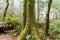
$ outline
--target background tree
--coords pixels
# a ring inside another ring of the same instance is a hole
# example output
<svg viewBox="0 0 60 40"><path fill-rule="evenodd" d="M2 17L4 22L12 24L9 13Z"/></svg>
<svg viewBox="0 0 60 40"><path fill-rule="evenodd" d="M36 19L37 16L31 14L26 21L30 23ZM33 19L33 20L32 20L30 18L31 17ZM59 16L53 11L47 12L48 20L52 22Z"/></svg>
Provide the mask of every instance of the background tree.
<svg viewBox="0 0 60 40"><path fill-rule="evenodd" d="M51 6L52 0L49 0L48 3L48 9L46 15L46 25L45 34L48 35L49 33L48 34L49 30L49 15Z"/></svg>
<svg viewBox="0 0 60 40"><path fill-rule="evenodd" d="M3 18L3 22L5 19L6 15L9 5L9 0L6 0L6 8L4 9Z"/></svg>

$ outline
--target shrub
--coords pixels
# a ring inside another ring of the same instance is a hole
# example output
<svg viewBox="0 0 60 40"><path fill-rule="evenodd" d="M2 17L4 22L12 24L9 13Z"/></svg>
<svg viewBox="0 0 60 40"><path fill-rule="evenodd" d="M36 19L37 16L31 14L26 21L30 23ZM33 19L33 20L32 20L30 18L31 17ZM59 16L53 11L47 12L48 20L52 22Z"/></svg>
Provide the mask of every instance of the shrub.
<svg viewBox="0 0 60 40"><path fill-rule="evenodd" d="M58 37L56 36L60 37L60 36L57 35L60 35L60 20L54 20L54 22L50 23L50 35L51 33L54 37Z"/></svg>
<svg viewBox="0 0 60 40"><path fill-rule="evenodd" d="M8 26L8 27L12 27L14 29L12 30L18 31L21 27L21 25L18 20L19 20L19 19L12 17L7 17L5 21Z"/></svg>

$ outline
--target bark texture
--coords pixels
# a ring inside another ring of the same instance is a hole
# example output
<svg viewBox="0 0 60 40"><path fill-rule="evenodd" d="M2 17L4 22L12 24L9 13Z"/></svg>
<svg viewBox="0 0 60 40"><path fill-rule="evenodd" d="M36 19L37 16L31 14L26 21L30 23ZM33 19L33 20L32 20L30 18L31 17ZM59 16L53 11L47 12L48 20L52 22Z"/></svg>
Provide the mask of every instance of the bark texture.
<svg viewBox="0 0 60 40"><path fill-rule="evenodd" d="M22 26L22 30L25 28L26 24L26 19L27 7L27 0L24 0L23 9L23 13L22 11L23 15L23 19Z"/></svg>
<svg viewBox="0 0 60 40"><path fill-rule="evenodd" d="M35 0L27 0L27 8L26 21L26 25L24 29L19 36L17 40L24 40L24 39L27 35L27 33L28 35L30 31L31 35L31 40L40 40L37 33L35 21Z"/></svg>

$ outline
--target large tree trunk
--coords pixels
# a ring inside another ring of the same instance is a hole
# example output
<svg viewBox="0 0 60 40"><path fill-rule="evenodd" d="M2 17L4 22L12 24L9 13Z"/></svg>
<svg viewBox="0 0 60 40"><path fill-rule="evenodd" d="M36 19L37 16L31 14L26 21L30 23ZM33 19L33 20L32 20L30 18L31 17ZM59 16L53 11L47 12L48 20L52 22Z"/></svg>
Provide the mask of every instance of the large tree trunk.
<svg viewBox="0 0 60 40"><path fill-rule="evenodd" d="M9 5L9 0L7 0L6 3L7 6L6 7L4 10L3 17L3 22L5 19L6 15Z"/></svg>
<svg viewBox="0 0 60 40"><path fill-rule="evenodd" d="M26 26L24 30L22 31L17 40L24 40L29 31L30 31L32 39L33 40L40 40L37 34L36 28L35 25L35 6L34 8L35 4L35 0L27 0L28 4L27 2L27 8L26 21Z"/></svg>
<svg viewBox="0 0 60 40"><path fill-rule="evenodd" d="M23 9L23 19L22 26L22 30L25 28L26 24L26 19L27 7L27 0L24 0Z"/></svg>
<svg viewBox="0 0 60 40"><path fill-rule="evenodd" d="M49 33L48 34L49 30L49 15L51 6L52 0L49 0L48 3L48 9L46 15L46 27L45 34L48 35Z"/></svg>
<svg viewBox="0 0 60 40"><path fill-rule="evenodd" d="M30 20L28 21L31 28L31 37L32 39L30 40L40 40L37 33L35 21L35 0L28 0L28 10L27 17L30 17L28 19Z"/></svg>

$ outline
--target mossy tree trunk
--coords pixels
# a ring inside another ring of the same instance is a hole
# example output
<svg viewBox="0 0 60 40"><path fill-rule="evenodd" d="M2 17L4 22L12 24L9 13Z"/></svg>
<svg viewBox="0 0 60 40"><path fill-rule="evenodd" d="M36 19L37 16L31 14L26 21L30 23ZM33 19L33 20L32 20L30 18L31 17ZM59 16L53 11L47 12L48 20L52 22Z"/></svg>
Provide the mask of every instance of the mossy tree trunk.
<svg viewBox="0 0 60 40"><path fill-rule="evenodd" d="M6 0L6 8L4 9L3 16L3 21L4 21L6 16L9 5L9 0Z"/></svg>
<svg viewBox="0 0 60 40"><path fill-rule="evenodd" d="M18 37L18 39L16 40L25 40L25 38L29 32L30 30L31 36L31 40L40 40L37 33L36 29L35 20L35 6L34 8L35 4L35 0L27 0L27 8L26 21L26 25L24 29Z"/></svg>
<svg viewBox="0 0 60 40"><path fill-rule="evenodd" d="M28 16L26 17L29 17L29 21L28 22L30 21L29 26L30 24L31 30L31 40L40 40L37 33L35 20L36 16L35 18L35 0L28 0L28 9L27 7L28 11L28 14L27 12Z"/></svg>
<svg viewBox="0 0 60 40"><path fill-rule="evenodd" d="M18 40L25 40L25 38L29 30L29 23L28 25L29 21L28 23L28 18L26 18L27 12L27 0L22 1L24 2L23 7L23 19L22 26L22 30L20 34L17 39ZM27 20L27 21L26 22L26 20Z"/></svg>
<svg viewBox="0 0 60 40"><path fill-rule="evenodd" d="M45 34L48 35L49 33L48 34L49 30L49 15L51 6L52 0L49 0L48 3L48 9L46 15L46 25Z"/></svg>
<svg viewBox="0 0 60 40"><path fill-rule="evenodd" d="M24 0L23 9L23 19L22 26L22 30L25 28L26 24L26 19L27 7L27 0Z"/></svg>

